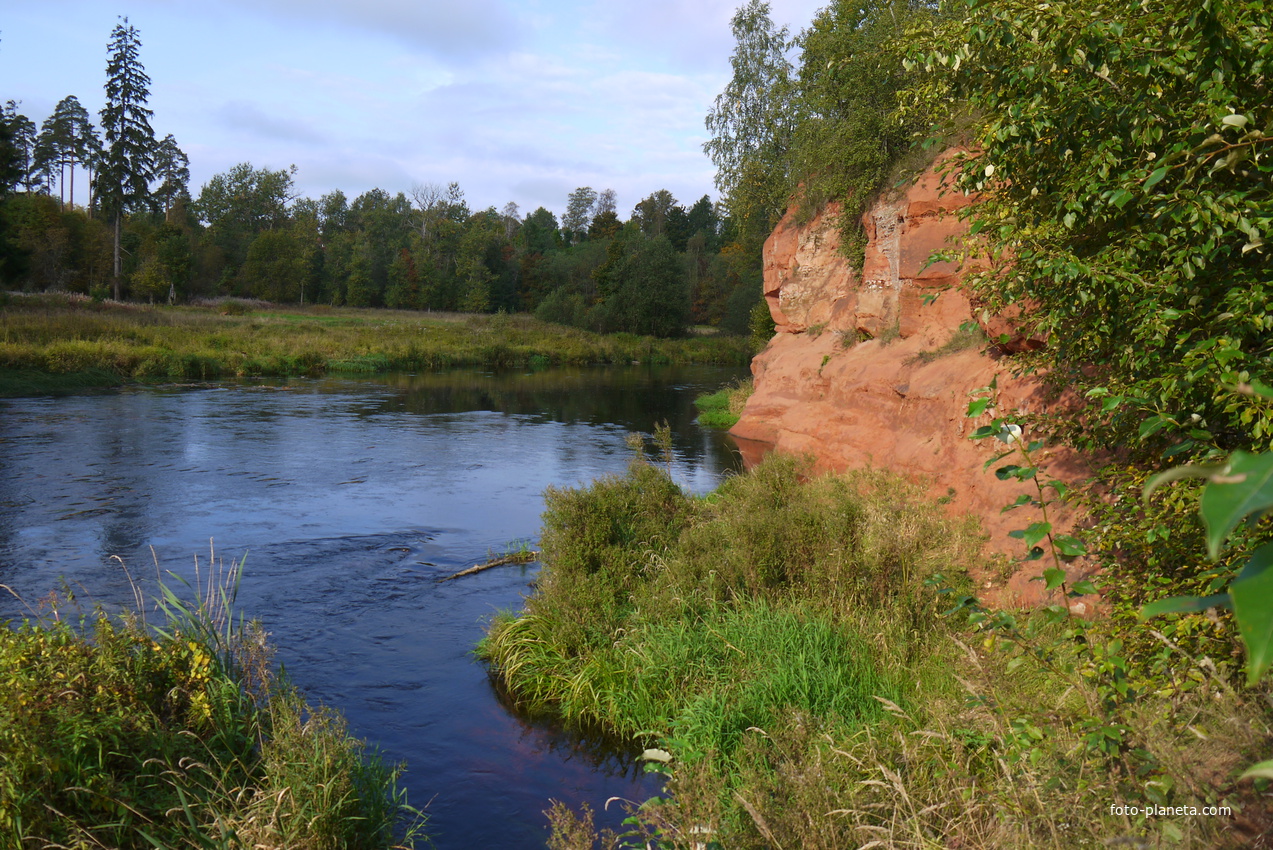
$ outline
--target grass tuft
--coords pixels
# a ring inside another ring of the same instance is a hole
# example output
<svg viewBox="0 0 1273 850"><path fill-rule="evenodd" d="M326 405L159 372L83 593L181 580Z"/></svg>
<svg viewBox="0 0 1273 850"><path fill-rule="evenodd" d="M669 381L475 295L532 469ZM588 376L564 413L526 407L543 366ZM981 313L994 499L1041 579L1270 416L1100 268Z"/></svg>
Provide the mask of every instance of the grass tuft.
<svg viewBox="0 0 1273 850"><path fill-rule="evenodd" d="M117 619L99 609L72 622L59 616L0 625L0 845L13 848L76 847L149 848L383 848L412 846L423 823L396 784L400 768L385 765L376 752L351 735L342 717L330 708L309 706L295 688L274 673L262 628L233 615L240 563L190 585L180 581L161 587L158 624L147 625L144 607Z"/></svg>
<svg viewBox="0 0 1273 850"><path fill-rule="evenodd" d="M732 428L738 421L747 400L753 392L753 381L750 378L738 381L715 392L698 397L693 402L700 412L697 420L698 424L704 427L726 429Z"/></svg>

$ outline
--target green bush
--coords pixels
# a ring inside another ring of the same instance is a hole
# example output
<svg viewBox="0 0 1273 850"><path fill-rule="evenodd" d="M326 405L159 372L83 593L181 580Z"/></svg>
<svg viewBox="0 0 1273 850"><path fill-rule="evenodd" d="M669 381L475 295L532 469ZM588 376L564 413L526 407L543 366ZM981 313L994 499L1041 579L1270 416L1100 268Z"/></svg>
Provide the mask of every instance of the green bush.
<svg viewBox="0 0 1273 850"><path fill-rule="evenodd" d="M73 624L64 618L0 625L0 844L17 849L53 846L132 848L177 847L231 848L242 847L378 848L411 845L419 822L401 828L400 818L410 811L396 785L398 770L384 765L364 743L351 737L340 715L324 707L310 708L292 686L272 674L263 635L257 626L233 622L226 595L187 606L165 589L163 626L148 628L137 615L118 621L100 611Z"/></svg>

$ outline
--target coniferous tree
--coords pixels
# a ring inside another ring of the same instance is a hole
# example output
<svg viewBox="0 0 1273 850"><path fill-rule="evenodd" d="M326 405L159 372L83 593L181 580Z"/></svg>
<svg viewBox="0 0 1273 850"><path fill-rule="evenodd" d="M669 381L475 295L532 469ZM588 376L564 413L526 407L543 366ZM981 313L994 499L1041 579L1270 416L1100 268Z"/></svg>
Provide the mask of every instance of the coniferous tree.
<svg viewBox="0 0 1273 850"><path fill-rule="evenodd" d="M149 184L154 175L156 143L150 121L153 111L147 108L150 80L139 60L140 41L138 32L124 16L112 31L107 63L106 104L101 113L105 147L96 182L99 201L114 221L114 257L113 264L114 298L120 297L122 219L126 210L151 203Z"/></svg>
<svg viewBox="0 0 1273 850"><path fill-rule="evenodd" d="M91 161L101 146L87 111L75 96L71 95L58 102L53 114L46 123L50 131L50 144L53 162L59 167L59 180L69 191L69 201L74 207L74 172L77 165L82 166ZM63 191L63 202L65 203L67 192ZM69 174L69 186L65 186Z"/></svg>
<svg viewBox="0 0 1273 850"><path fill-rule="evenodd" d="M16 156L19 173L15 187L21 187L23 191L30 192L34 189L32 178L35 142L37 137L35 125L30 119L17 111L18 102L9 99L3 109L3 121L10 131L10 140Z"/></svg>
<svg viewBox="0 0 1273 850"><path fill-rule="evenodd" d="M156 148L155 176L161 183L155 191L155 198L162 207L166 215L170 212L175 202L180 198L189 199L189 158L178 146L172 134L167 134Z"/></svg>

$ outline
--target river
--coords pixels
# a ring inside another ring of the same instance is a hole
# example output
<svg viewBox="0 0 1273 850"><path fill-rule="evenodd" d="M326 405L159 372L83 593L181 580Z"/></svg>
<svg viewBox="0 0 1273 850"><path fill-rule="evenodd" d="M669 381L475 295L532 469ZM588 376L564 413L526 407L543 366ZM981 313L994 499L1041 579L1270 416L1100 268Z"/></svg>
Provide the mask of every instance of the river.
<svg viewBox="0 0 1273 850"><path fill-rule="evenodd" d="M438 579L537 535L546 486L571 486L623 470L631 455L624 436L667 420L674 433L673 475L687 489L706 492L740 464L728 436L695 426L692 398L739 376L739 370L708 367L634 367L506 373L472 371L353 379L336 377L138 388L62 397L0 400L0 579L24 601L0 592L0 619L19 617L65 581L82 605L121 606L133 598L128 575L153 593L157 566L193 580L196 558L204 576L213 550L217 561L247 558L238 609L264 623L286 672L311 699L334 706L391 761L406 761L410 801L429 815L429 832L438 848L542 847L547 833L543 813L551 797L601 808L610 796L640 800L659 790L624 757L519 717L502 704L471 650L494 611L519 607L538 566L497 568L442 584ZM609 825L622 818L612 805Z"/></svg>

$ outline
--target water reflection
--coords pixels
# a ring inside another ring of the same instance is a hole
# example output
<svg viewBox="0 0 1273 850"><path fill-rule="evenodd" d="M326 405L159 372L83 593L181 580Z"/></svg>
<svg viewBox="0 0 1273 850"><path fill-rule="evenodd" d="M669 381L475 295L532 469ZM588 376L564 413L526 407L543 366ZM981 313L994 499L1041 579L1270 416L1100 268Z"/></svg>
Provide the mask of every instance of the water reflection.
<svg viewBox="0 0 1273 850"><path fill-rule="evenodd" d="M63 576L93 599L120 605L132 598L118 555L153 589L152 546L162 566L191 577L194 554L207 554L209 537L227 557L248 556L241 607L264 621L291 676L314 697L342 708L356 730L411 766L406 779L414 802L431 804L438 847L540 847L544 839L542 812L550 796L600 807L610 795L638 799L654 790L623 758L509 714L469 652L494 610L518 607L534 571L511 567L440 584L437 580L516 540L536 537L545 487L574 484L623 469L630 454L623 437L666 420L673 427L674 474L685 486L706 491L739 462L728 439L693 425L692 397L737 377L736 370L631 368L495 374L482 372L392 376L366 380L333 378L122 391L62 398L0 401L0 580L29 600L39 599ZM0 618L21 614L19 602L0 597Z"/></svg>

